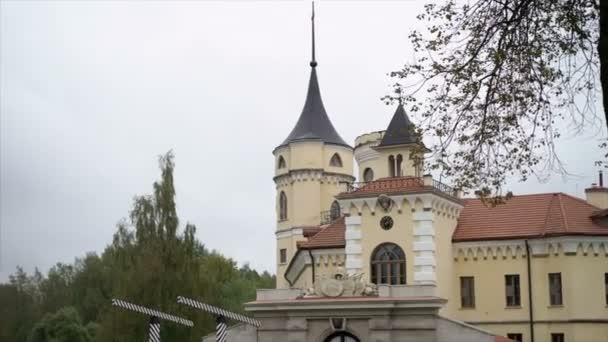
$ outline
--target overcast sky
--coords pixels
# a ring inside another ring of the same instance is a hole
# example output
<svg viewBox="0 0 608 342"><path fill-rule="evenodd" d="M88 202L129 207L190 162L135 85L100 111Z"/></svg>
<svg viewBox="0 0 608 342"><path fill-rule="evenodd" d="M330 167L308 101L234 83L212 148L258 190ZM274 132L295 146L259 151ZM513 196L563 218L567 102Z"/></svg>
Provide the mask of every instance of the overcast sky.
<svg viewBox="0 0 608 342"><path fill-rule="evenodd" d="M181 221L196 224L198 237L205 245L254 268L274 272L275 228L273 169L274 161L271 152L287 135L297 120L303 106L309 73L310 45L310 5L309 1L259 2L230 1L218 2L194 1L174 2L152 1L1 1L0 98L0 282L21 265L29 272L36 266L45 271L56 262L70 262L90 251L100 252L111 240L117 222L128 214L134 195L151 193L151 185L158 177L157 156L173 148L176 158L177 205ZM414 56L406 39L423 1L350 2L322 0L317 7L317 52L319 78L325 106L337 130L350 144L358 134L386 128L394 109L380 101L391 82L386 74ZM510 184L515 193L560 191L583 197L583 189L596 179L593 161L601 158L596 146L600 137L590 134L562 139L558 146L561 157L575 177L565 180L557 175L542 185L535 178L524 184Z"/></svg>

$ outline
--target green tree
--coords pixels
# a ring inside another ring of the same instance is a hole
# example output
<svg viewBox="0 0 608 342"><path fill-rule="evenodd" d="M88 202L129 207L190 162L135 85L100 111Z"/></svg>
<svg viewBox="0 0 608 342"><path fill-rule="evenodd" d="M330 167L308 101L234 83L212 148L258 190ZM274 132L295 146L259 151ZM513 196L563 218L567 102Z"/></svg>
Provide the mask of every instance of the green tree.
<svg viewBox="0 0 608 342"><path fill-rule="evenodd" d="M89 342L93 341L88 329L83 325L80 317L77 311L74 307L65 307L52 314L47 314L40 322L35 325L28 338L28 342Z"/></svg>
<svg viewBox="0 0 608 342"><path fill-rule="evenodd" d="M117 298L186 317L196 322L193 330L164 321L161 326L162 340L196 341L215 329L214 316L176 304L177 295L184 295L231 310L243 312L243 303L255 299L255 289L261 287L274 287L275 278L266 272L261 275L247 265L238 268L235 262L215 251L209 251L195 236L196 228L188 223L181 230L175 207L175 191L173 183L173 155L169 153L160 158L161 179L153 184L153 195L136 197L128 220L120 221L112 242L100 256L90 253L71 264L58 263L44 276L37 271L31 277L20 268L10 278L10 284L0 284L0 341L34 341L106 341L110 342L144 340L148 333L148 317L111 306L111 298Z"/></svg>
<svg viewBox="0 0 608 342"><path fill-rule="evenodd" d="M417 58L392 74L396 81L394 94L386 99L403 101L409 111L419 116L421 123L419 132L433 141L432 169L440 169L444 176L453 178L457 186L466 190L473 190L483 197L503 194L503 185L507 176L514 175L525 181L530 175L545 176L554 171L565 172L554 147L554 140L561 135L555 122L565 119L571 120L575 130L581 130L595 121L599 69L601 64L601 83L604 94L604 103L608 103L608 52L606 20L608 3L595 0L480 0L465 2L448 0L440 4L429 3L418 17L426 27L426 31L413 31L410 36ZM608 117L608 105L604 105L604 113Z"/></svg>
<svg viewBox="0 0 608 342"><path fill-rule="evenodd" d="M21 267L17 267L17 272L9 277L9 284L0 285L0 340L7 341L25 342L32 327L39 318L41 314L40 304L41 298L40 284L42 280L42 275L36 270L33 276L29 276Z"/></svg>

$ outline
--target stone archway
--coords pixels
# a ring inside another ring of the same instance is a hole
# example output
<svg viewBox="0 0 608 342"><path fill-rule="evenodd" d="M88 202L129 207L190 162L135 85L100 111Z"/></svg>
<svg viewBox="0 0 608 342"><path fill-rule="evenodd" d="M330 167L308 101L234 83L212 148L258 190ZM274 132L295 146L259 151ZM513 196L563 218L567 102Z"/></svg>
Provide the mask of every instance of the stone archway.
<svg viewBox="0 0 608 342"><path fill-rule="evenodd" d="M339 331L333 333L326 338L325 338L324 342L360 342L360 341L357 337L350 333L343 331Z"/></svg>

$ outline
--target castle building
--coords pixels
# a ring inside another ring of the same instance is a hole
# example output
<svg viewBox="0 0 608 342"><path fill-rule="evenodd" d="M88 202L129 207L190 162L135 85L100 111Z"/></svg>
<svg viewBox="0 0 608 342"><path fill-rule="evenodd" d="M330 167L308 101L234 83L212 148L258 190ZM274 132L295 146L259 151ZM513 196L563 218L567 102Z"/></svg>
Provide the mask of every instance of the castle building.
<svg viewBox="0 0 608 342"><path fill-rule="evenodd" d="M586 200L558 192L515 196L502 205L488 207L477 198L464 198L461 192L423 173L424 154L428 151L401 103L395 106L393 117L384 131L363 134L356 138L353 147L343 140L331 122L321 98L314 51L304 107L293 130L274 150L277 225L276 229L277 289L258 290L257 300L245 306L262 324L254 333L245 327L233 329L232 336L258 341L489 341L560 342L569 341L608 342L608 190L602 182L586 190ZM353 174L354 160L359 170L356 179Z"/></svg>

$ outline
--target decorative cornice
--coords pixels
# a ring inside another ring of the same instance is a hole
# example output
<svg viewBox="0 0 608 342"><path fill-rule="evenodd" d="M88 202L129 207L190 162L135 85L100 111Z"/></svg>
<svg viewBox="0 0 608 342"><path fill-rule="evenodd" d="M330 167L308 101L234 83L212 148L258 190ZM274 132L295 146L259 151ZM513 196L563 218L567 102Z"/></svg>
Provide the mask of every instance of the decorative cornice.
<svg viewBox="0 0 608 342"><path fill-rule="evenodd" d="M583 255L593 255L597 256L602 255L608 256L608 237L592 237L564 236L560 237L541 238L528 240L532 256L537 257L553 255L576 255L580 253ZM505 258L510 257L514 258L526 256L525 240L521 239L515 239L511 240L496 240L465 242L453 242L453 254L455 260L470 260L486 259L490 258L495 259L499 257Z"/></svg>
<svg viewBox="0 0 608 342"><path fill-rule="evenodd" d="M406 203L413 209L417 201L422 202L424 211L429 211L438 216L444 216L453 219L457 219L464 206L458 202L451 201L432 192L427 193L388 195L387 196L393 201L394 205L390 210L397 210L398 214L402 212L403 208ZM373 195L373 197L338 199L342 212L348 213L353 206L360 216L365 206L374 215L378 206L377 200L380 195ZM383 209L379 208L380 212Z"/></svg>
<svg viewBox="0 0 608 342"><path fill-rule="evenodd" d="M279 239L295 236L303 236L303 228L301 227L292 227L290 228L278 230L275 232L276 238Z"/></svg>
<svg viewBox="0 0 608 342"><path fill-rule="evenodd" d="M324 169L295 169L276 176L272 179L275 181L277 187L293 184L294 182L305 181L318 181L322 183L351 183L355 180L354 176L346 174L324 171Z"/></svg>

